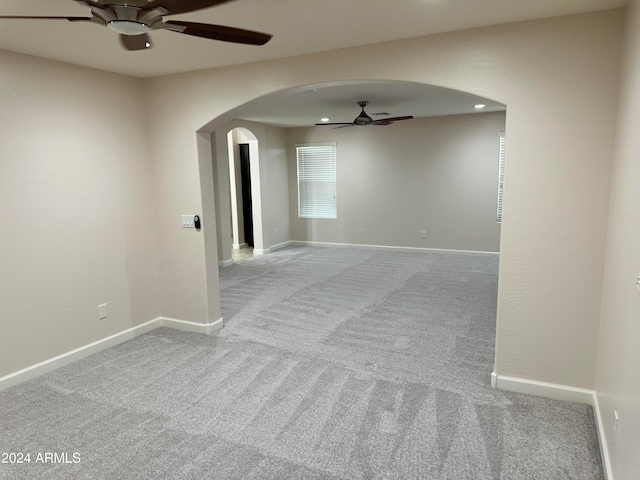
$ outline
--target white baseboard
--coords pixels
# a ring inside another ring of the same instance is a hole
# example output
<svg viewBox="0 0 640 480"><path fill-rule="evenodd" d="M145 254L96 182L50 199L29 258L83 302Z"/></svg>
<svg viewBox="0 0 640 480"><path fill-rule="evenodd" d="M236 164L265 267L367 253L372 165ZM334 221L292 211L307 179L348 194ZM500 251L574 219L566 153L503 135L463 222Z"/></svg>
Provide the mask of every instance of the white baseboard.
<svg viewBox="0 0 640 480"><path fill-rule="evenodd" d="M466 250L444 249L415 247L393 246L360 244L358 244L323 242L309 241L290 241L291 245L322 247L351 248L358 249L367 249L393 251L415 252L436 253L476 254L489 255L499 255L499 252L476 251Z"/></svg>
<svg viewBox="0 0 640 480"><path fill-rule="evenodd" d="M499 375L493 372L491 383L492 387L502 390L533 395L541 397L572 402L585 404L593 406L593 399L594 391L586 389L525 379L521 378Z"/></svg>
<svg viewBox="0 0 640 480"><path fill-rule="evenodd" d="M273 252L280 249L285 248L292 245L292 243L289 239L288 241L282 242L278 244L270 246L269 248L270 252Z"/></svg>
<svg viewBox="0 0 640 480"><path fill-rule="evenodd" d="M614 480L609 451L604 429L604 425L598 399L597 392L593 391L593 405L600 448L603 468L606 480Z"/></svg>
<svg viewBox="0 0 640 480"><path fill-rule="evenodd" d="M228 260L220 261L218 263L219 268L225 268L230 266L233 265L233 260L231 259Z"/></svg>
<svg viewBox="0 0 640 480"><path fill-rule="evenodd" d="M258 249L254 247L253 252L254 255L263 255L271 253L271 249L270 248L262 249Z"/></svg>
<svg viewBox="0 0 640 480"><path fill-rule="evenodd" d="M24 382L109 348L161 327L167 327L187 331L211 335L223 328L223 318L209 324L204 324L161 317L152 320L62 354L38 363L13 373L0 377L0 391L1 391Z"/></svg>
<svg viewBox="0 0 640 480"><path fill-rule="evenodd" d="M206 334L207 335L211 335L220 331L223 327L223 320L222 318L209 324L203 324L170 318L162 317L160 326L172 328L183 331Z"/></svg>
<svg viewBox="0 0 640 480"><path fill-rule="evenodd" d="M245 248L248 246L247 243L238 244L234 243L232 245L232 249L237 250L241 250L239 249Z"/></svg>
<svg viewBox="0 0 640 480"><path fill-rule="evenodd" d="M491 378L491 387L502 390L534 395L547 398L572 402L590 405L593 407L599 444L602 460L603 468L606 480L614 480L608 446L604 432L604 425L596 391L556 384L500 375L492 371Z"/></svg>

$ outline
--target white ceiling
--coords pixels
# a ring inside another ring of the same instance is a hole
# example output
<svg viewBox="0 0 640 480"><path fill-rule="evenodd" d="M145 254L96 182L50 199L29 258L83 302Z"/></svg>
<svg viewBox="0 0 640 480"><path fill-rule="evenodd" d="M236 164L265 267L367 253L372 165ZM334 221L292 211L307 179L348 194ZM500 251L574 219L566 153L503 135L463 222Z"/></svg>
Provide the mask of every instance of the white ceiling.
<svg viewBox="0 0 640 480"><path fill-rule="evenodd" d="M358 81L357 83L337 82L318 85L313 88L295 90L284 96L282 94L257 100L236 113L236 118L285 127L309 126L321 122L321 117L327 117L332 122L352 122L360 112L358 101L369 101L365 110L374 120L386 118L411 115L417 118L434 116L501 111L505 110L505 105L470 94L422 84L403 82ZM479 111L473 107L480 103L487 106ZM333 128L331 125L322 128Z"/></svg>
<svg viewBox="0 0 640 480"><path fill-rule="evenodd" d="M291 56L489 25L624 7L628 0L237 0L222 5L170 18L237 27L269 33L275 37L264 46L246 46L203 39L166 31L153 32L154 49L131 52L122 50L115 32L94 23L72 23L65 20L0 20L0 49L8 50L139 77L148 77ZM88 16L91 9L71 0L1 0L0 15L39 15ZM100 0L104 3L115 0Z"/></svg>
<svg viewBox="0 0 640 480"><path fill-rule="evenodd" d="M264 46L250 46L214 41L166 31L152 31L154 48L142 51L126 51L121 48L116 33L97 24L59 20L16 20L0 19L0 49L12 51L142 78L285 57L477 27L624 7L628 0L236 0L218 6L169 18L243 28L273 34L272 40ZM374 113L385 112L392 116L411 115L421 117L475 112L473 106L479 102L487 104L485 111L505 110L503 105L466 94L423 85L403 83L360 82L356 84L320 84L316 90L294 91L287 96L268 97L254 102L238 112L237 118L282 126L314 125L325 115L333 122L350 122L361 112L356 102L363 100L371 102L365 110L375 119ZM71 0L1 0L0 15L90 16L90 8ZM116 0L99 0L108 4Z"/></svg>

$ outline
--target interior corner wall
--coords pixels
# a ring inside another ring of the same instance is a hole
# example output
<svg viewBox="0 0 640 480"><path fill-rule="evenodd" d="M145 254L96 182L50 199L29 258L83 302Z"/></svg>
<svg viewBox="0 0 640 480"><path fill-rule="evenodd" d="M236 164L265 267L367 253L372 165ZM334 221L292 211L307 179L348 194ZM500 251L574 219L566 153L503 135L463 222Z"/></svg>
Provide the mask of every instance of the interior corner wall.
<svg viewBox="0 0 640 480"><path fill-rule="evenodd" d="M596 387L601 419L613 475L617 479L637 478L640 467L640 365L640 287L637 283L640 276L640 162L638 156L640 149L640 34L640 2L634 0L629 3L626 19L617 128L617 138L613 172L610 217L606 261ZM613 437L614 412L618 412L619 420L617 442Z"/></svg>
<svg viewBox="0 0 640 480"><path fill-rule="evenodd" d="M271 126L266 126L266 151L267 197L268 201L267 210L270 228L268 234L270 249L290 242L291 238L289 207L290 198L288 152L287 143L287 129Z"/></svg>
<svg viewBox="0 0 640 480"><path fill-rule="evenodd" d="M211 201L214 205L216 230L217 258L219 262L226 262L231 261L232 243L232 227L231 218L232 214L231 195L229 152L227 134L221 131L217 131L209 135L211 143L212 153L212 171L215 193L212 197Z"/></svg>
<svg viewBox="0 0 640 480"><path fill-rule="evenodd" d="M505 112L496 112L415 119L384 127L350 128L311 127L289 129L289 163L291 200L290 205L293 240L313 242L493 252L499 252L500 224L496 222L498 181L499 133L505 129ZM337 219L306 219L297 217L297 189L295 144L337 141Z"/></svg>
<svg viewBox="0 0 640 480"><path fill-rule="evenodd" d="M0 318L0 377L144 323L159 316L158 296L159 292L151 169L148 153L143 84L141 80L8 52L0 51L2 70L0 79L0 195ZM98 304L107 305L107 318L98 320Z"/></svg>

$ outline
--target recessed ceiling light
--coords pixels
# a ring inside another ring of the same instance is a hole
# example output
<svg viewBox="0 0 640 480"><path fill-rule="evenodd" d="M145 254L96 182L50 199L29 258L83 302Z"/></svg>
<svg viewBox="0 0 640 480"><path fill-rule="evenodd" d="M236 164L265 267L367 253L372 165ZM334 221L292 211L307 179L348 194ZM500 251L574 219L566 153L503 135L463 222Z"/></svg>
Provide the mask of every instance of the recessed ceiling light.
<svg viewBox="0 0 640 480"><path fill-rule="evenodd" d="M477 109L482 109L486 107L486 105L484 104L478 104L474 105L474 108Z"/></svg>
<svg viewBox="0 0 640 480"><path fill-rule="evenodd" d="M329 122L330 120L329 118L325 117L323 118L321 118L321 122Z"/></svg>

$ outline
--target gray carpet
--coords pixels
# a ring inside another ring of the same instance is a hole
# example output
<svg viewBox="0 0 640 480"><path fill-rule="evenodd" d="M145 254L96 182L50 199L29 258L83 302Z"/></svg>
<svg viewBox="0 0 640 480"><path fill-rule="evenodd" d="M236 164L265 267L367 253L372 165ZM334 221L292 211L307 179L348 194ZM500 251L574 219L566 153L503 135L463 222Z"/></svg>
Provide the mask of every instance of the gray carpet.
<svg viewBox="0 0 640 480"><path fill-rule="evenodd" d="M550 480L603 478L593 414L591 407L492 390L489 386L494 350L497 258L488 256L413 253L294 247L261 257L255 257L221 271L222 308L226 327L217 338L162 328L1 393L0 452L31 452L32 464L0 464L0 478L5 479L147 479L355 479ZM80 463L33 463L38 452L78 454Z"/></svg>

